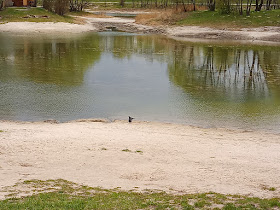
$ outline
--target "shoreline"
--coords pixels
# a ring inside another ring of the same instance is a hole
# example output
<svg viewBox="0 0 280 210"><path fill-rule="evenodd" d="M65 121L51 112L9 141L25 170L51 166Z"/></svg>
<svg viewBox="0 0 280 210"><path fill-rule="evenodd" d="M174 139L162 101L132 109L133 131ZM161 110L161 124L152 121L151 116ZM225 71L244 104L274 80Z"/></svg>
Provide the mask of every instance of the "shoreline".
<svg viewBox="0 0 280 210"><path fill-rule="evenodd" d="M279 135L280 138L280 131L278 131L270 129L260 128L243 128L235 126L207 126L195 124L191 124L182 122L174 121L163 121L151 120L153 121L147 120L133 120L133 123L142 124L148 124L169 125L184 126L199 129L205 129L222 130L234 132L239 132L243 133L244 132L263 133L275 135ZM107 124L120 122L125 123L129 121L127 120L122 119L100 118L79 118L81 119L76 119L70 120L60 121L56 119L34 120L7 120L3 119L2 121L0 118L0 123L8 123L29 124L37 124L44 123L57 124L78 123L109 123Z"/></svg>
<svg viewBox="0 0 280 210"><path fill-rule="evenodd" d="M7 33L11 33L28 34L32 33L39 34L65 33L72 34L81 34L87 32L96 32L109 31L113 29L117 31L122 31L132 33L154 34L163 35L167 37L183 41L198 42L204 41L217 42L221 41L226 42L253 44L259 44L280 45L280 27L271 27L249 28L242 28L238 30L230 29L219 29L195 26L154 26L137 24L134 19L116 17L106 18L78 17L86 22L83 24L74 24L59 22L58 23L50 22L37 23L31 22L12 22L0 24L0 32Z"/></svg>
<svg viewBox="0 0 280 210"><path fill-rule="evenodd" d="M0 199L4 199L8 192L2 191L7 187L26 180L37 179L41 180L54 179L63 179L80 184L108 189L112 189L118 187L122 190L137 190L141 192L146 189L157 190L162 190L169 193L182 193L187 194L194 193L213 192L225 194L236 194L253 196L265 198L280 197L280 135L256 131L245 131L224 129L202 128L178 124L151 122L137 122L129 123L125 121L105 122L101 119L91 119L64 123L44 122L6 122L0 121L0 152ZM277 190L273 191L266 190L272 187Z"/></svg>

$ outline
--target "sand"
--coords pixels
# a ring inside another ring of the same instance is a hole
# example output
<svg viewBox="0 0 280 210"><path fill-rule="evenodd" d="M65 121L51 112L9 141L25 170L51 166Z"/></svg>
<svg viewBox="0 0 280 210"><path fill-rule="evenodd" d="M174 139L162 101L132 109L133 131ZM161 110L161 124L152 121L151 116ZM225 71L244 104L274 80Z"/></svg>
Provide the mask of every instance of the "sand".
<svg viewBox="0 0 280 210"><path fill-rule="evenodd" d="M85 122L72 122L57 124L42 122L31 123L25 122L0 122L0 139L0 196L2 200L7 193L4 188L25 180L38 179L43 180L59 178L94 187L98 186L109 189L118 187L122 190L130 190L135 189L139 190L150 189L162 190L172 193L191 193L212 191L227 194L237 194L264 197L280 197L280 135L254 131L218 129L204 129L185 125L148 122L135 122L131 123L119 121L109 123L84 121ZM277 191L268 191L269 187L274 187ZM130 151L121 151L126 149Z"/></svg>
<svg viewBox="0 0 280 210"><path fill-rule="evenodd" d="M38 22L40 23L32 22L8 22L10 23L0 24L0 32L5 32L14 33L19 34L17 33L23 34L30 33L34 34L57 33L65 33L69 34L74 33L81 33L93 31L96 31L96 27L95 29L92 25L87 24L81 25L83 24L75 24L59 22L58 23L48 22Z"/></svg>
<svg viewBox="0 0 280 210"><path fill-rule="evenodd" d="M194 39L215 40L219 40L242 41L250 41L250 43L256 42L262 42L266 41L267 42L280 43L280 27L270 27L248 28L242 28L238 30L236 29L217 29L205 27L193 26L183 26L181 27L171 27L166 30L166 35L173 37L179 37L187 39Z"/></svg>
<svg viewBox="0 0 280 210"><path fill-rule="evenodd" d="M113 28L117 30L135 33L158 34L165 35L171 38L189 41L197 41L201 42L206 41L219 41L223 40L232 41L249 44L271 44L278 45L280 42L280 27L264 27L254 28L228 29L216 29L207 27L191 26L154 26L137 24L134 19L114 17L112 18L105 18L87 17L89 16L81 17L79 16L78 18L86 24L55 23L49 22L42 23L26 22L13 22L2 24L0 24L0 32L5 32L25 34L30 33L34 34L53 33L67 33L67 34L103 31L107 31Z"/></svg>

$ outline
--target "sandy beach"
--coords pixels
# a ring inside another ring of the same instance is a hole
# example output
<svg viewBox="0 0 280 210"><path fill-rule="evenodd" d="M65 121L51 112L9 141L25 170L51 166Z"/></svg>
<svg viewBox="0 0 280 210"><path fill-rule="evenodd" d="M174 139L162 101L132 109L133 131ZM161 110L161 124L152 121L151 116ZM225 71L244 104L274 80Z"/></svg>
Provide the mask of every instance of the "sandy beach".
<svg viewBox="0 0 280 210"><path fill-rule="evenodd" d="M25 180L38 179L43 180L59 178L94 187L98 186L104 188L110 189L118 187L122 190L140 190L151 189L162 190L172 193L179 193L214 192L228 194L237 194L264 197L280 197L280 136L264 132L220 129L204 129L185 125L148 122L136 122L130 123L122 121L110 122L92 122L88 120L58 124L47 122L0 122L0 179L0 196L2 200L7 193L6 187ZM268 191L271 186L276 191Z"/></svg>
<svg viewBox="0 0 280 210"><path fill-rule="evenodd" d="M95 29L92 25L86 24L75 24L59 22L56 23L52 22L37 22L39 23L33 22L8 22L10 23L0 24L0 32L19 34L28 34L32 33L33 34L58 33L65 33L69 34L76 33L83 33L92 31L96 31L96 27Z"/></svg>
<svg viewBox="0 0 280 210"><path fill-rule="evenodd" d="M21 34L35 34L64 33L70 34L90 32L107 31L113 29L133 33L156 34L166 35L171 38L189 41L197 41L202 42L206 40L219 41L224 40L249 43L252 44L261 44L265 43L280 44L280 27L266 27L254 28L228 29L218 29L206 27L192 26L154 26L137 24L134 19L114 17L108 18L102 18L90 17L84 16L86 17L78 17L84 24L57 23L47 22L38 23L32 22L11 22L3 24L0 24L0 32L5 32Z"/></svg>

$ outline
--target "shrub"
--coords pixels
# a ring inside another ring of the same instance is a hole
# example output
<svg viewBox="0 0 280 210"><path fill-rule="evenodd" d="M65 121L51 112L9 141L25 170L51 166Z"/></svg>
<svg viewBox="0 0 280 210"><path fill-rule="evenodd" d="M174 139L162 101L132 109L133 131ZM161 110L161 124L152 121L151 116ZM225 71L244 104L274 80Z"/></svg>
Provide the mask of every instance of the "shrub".
<svg viewBox="0 0 280 210"><path fill-rule="evenodd" d="M54 12L53 10L54 6L54 0L44 0L43 3L43 8L44 8L49 11Z"/></svg>
<svg viewBox="0 0 280 210"><path fill-rule="evenodd" d="M69 12L69 0L55 0L54 7L55 14L56 12L59 15L64 15L68 10Z"/></svg>
<svg viewBox="0 0 280 210"><path fill-rule="evenodd" d="M84 0L70 0L70 11L82 11L85 6L85 4Z"/></svg>
<svg viewBox="0 0 280 210"><path fill-rule="evenodd" d="M43 3L43 8L44 8L49 11L54 12L57 14L62 15L64 15L68 10L69 12L69 0L44 0Z"/></svg>
<svg viewBox="0 0 280 210"><path fill-rule="evenodd" d="M231 12L231 5L230 0L217 0L216 3L216 7L218 11L222 14L230 14Z"/></svg>

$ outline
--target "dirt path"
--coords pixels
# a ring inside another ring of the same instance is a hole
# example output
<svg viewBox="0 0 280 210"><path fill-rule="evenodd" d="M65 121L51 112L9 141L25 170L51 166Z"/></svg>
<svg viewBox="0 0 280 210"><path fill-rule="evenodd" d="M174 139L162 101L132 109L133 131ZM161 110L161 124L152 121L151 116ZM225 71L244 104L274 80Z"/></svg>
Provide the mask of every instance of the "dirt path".
<svg viewBox="0 0 280 210"><path fill-rule="evenodd" d="M140 189L157 189L169 192L178 192L191 193L212 191L227 194L243 194L262 197L280 196L280 135L257 132L234 131L223 129L206 129L174 124L135 122L130 124L122 121L110 123L90 122L86 121L57 124L46 123L0 122L0 151L0 197L4 198L9 192L3 192L5 186L10 186L20 181L34 179L56 179L61 178L81 184L111 188L119 187L123 190ZM276 188L276 191L268 191L272 187Z"/></svg>

